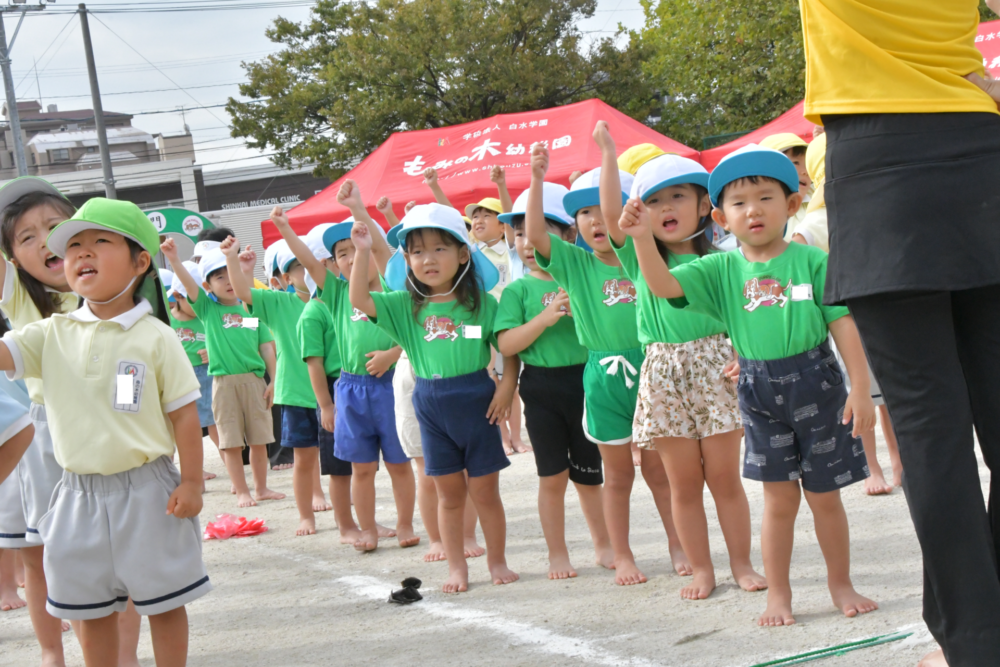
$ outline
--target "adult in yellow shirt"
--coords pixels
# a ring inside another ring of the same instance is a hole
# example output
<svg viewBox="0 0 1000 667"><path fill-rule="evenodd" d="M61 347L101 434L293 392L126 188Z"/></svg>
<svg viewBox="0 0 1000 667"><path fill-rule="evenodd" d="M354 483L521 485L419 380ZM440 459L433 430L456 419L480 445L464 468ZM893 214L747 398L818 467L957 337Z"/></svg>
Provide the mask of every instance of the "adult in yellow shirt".
<svg viewBox="0 0 1000 667"><path fill-rule="evenodd" d="M904 468L903 483L925 563L924 619L942 649L923 658L921 667L1000 665L1000 584L996 556L1000 548L1000 479L992 483L989 514L985 511L973 445L974 426L988 466L1000 461L1000 391L996 390L1000 364L1000 199L996 185L1000 172L1000 83L984 80L983 58L974 45L979 19L977 0L801 0L807 67L805 117L826 127L828 138L825 193L830 233L830 253L825 294L829 303L846 302L855 319L894 422Z"/></svg>

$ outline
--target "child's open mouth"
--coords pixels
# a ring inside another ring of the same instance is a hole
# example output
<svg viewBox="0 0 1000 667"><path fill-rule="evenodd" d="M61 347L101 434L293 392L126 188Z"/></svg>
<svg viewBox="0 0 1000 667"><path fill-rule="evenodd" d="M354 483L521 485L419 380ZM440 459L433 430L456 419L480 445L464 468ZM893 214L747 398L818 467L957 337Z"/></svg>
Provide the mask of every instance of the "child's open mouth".
<svg viewBox="0 0 1000 667"><path fill-rule="evenodd" d="M668 219L663 222L663 227L665 231L670 232L675 231L679 223L674 219Z"/></svg>
<svg viewBox="0 0 1000 667"><path fill-rule="evenodd" d="M598 242L605 240L606 236L606 234L599 232L595 233L594 234L594 239L597 243Z"/></svg>
<svg viewBox="0 0 1000 667"><path fill-rule="evenodd" d="M84 267L79 269L77 273L78 277L85 279L97 275L97 271L91 267Z"/></svg>
<svg viewBox="0 0 1000 667"><path fill-rule="evenodd" d="M58 270L62 269L63 265L63 259L59 257L55 256L51 256L45 260L45 267L54 270Z"/></svg>

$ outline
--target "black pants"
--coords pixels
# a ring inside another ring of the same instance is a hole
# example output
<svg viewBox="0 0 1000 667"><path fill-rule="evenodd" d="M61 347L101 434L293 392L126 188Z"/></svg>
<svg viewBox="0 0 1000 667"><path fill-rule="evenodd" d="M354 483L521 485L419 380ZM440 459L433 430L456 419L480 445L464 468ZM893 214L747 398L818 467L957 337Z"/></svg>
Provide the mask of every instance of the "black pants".
<svg viewBox="0 0 1000 667"><path fill-rule="evenodd" d="M1000 544L1000 484L991 479L989 509L985 509L974 451L973 428L992 476L1000 461L1000 285L952 292L896 292L851 299L847 303L857 323L872 369L882 389L895 428L904 469L903 486L924 558L924 618L932 634L942 646L950 667L994 667L1000 664L1000 574L996 563Z"/></svg>

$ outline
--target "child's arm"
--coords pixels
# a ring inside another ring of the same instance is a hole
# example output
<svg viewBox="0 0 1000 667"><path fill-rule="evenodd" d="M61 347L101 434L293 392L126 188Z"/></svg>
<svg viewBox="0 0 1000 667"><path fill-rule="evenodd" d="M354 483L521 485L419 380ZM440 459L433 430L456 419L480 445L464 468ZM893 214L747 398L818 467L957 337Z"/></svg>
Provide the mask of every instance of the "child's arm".
<svg viewBox="0 0 1000 667"><path fill-rule="evenodd" d="M852 317L848 315L829 323L828 327L843 358L851 384L851 390L846 401L843 419L845 426L854 418L853 436L857 437L875 428L875 409L870 393L870 383L866 359L858 331Z"/></svg>
<svg viewBox="0 0 1000 667"><path fill-rule="evenodd" d="M431 167L424 170L424 184L430 188L435 197L437 203L454 208L450 201L443 191L438 182L438 175L435 169Z"/></svg>
<svg viewBox="0 0 1000 667"><path fill-rule="evenodd" d="M315 257L310 249L295 233L290 226L288 218L280 206L275 206L271 214L271 219L298 261L303 265L310 276L321 288L325 283L327 270L323 263Z"/></svg>
<svg viewBox="0 0 1000 667"><path fill-rule="evenodd" d="M380 274L385 275L386 266L392 254L391 250L381 230L367 212L363 204L359 187L353 180L347 180L342 185L337 197L338 202L350 209L356 221L366 224L371 240L371 251L374 257ZM368 285L367 273L363 284Z"/></svg>
<svg viewBox="0 0 1000 667"><path fill-rule="evenodd" d="M356 251L349 284L349 299L353 307L362 311L370 318L378 318L375 303L370 294L368 281L369 259L369 253L372 243L371 234L366 224L359 222L355 222L351 235Z"/></svg>
<svg viewBox="0 0 1000 667"><path fill-rule="evenodd" d="M203 448L200 423L195 402L191 402L168 414L173 426L180 466L181 482L171 495L165 512L179 519L184 519L199 515L202 508L203 464Z"/></svg>
<svg viewBox="0 0 1000 667"><path fill-rule="evenodd" d="M251 287L252 283L248 283L241 269L241 255L239 246L235 238L230 236L220 244L220 249L225 256L231 285L237 298L241 300L247 306L253 306ZM256 261L256 254L247 246L245 253L251 253Z"/></svg>
<svg viewBox="0 0 1000 667"><path fill-rule="evenodd" d="M498 193L501 204L502 210L505 214L513 210L513 201L508 190L505 178L505 170L501 165L496 165L491 168L490 180L497 185Z"/></svg>
<svg viewBox="0 0 1000 667"><path fill-rule="evenodd" d="M6 480L9 475L13 472L28 447L31 443L34 436L34 427L29 423L20 431L12 436L0 446L0 483ZM0 345L5 351L6 345Z"/></svg>
<svg viewBox="0 0 1000 667"><path fill-rule="evenodd" d="M503 366L503 376L498 384L486 415L492 425L509 418L512 401L517 387L521 364L520 358L516 356L510 356L504 355Z"/></svg>
<svg viewBox="0 0 1000 667"><path fill-rule="evenodd" d="M197 317L187 299L182 298L175 301L175 305L180 313L192 319L196 319ZM175 319L181 319L176 317L175 313Z"/></svg>
<svg viewBox="0 0 1000 667"><path fill-rule="evenodd" d="M320 357L308 357L306 359L311 385L321 412L321 425L324 430L332 433L334 429L334 402L330 393L324 366L324 359Z"/></svg>
<svg viewBox="0 0 1000 667"><path fill-rule="evenodd" d="M201 290L201 286L197 284L186 268L179 259L175 242L173 239L168 237L160 246L161 251L167 259L174 274L183 284L188 294L188 300L193 303L198 300Z"/></svg>
<svg viewBox="0 0 1000 667"><path fill-rule="evenodd" d="M599 189L600 197L600 208L611 239L615 246L620 247L625 243L625 233L617 226L622 214L621 195L621 184L616 156L616 146L605 121L598 121L593 134L593 138L601 150L602 158Z"/></svg>
<svg viewBox="0 0 1000 667"><path fill-rule="evenodd" d="M365 356L370 359L366 364L366 369L370 375L380 378L397 362L402 352L402 348L397 345L388 350L368 352Z"/></svg>
<svg viewBox="0 0 1000 667"><path fill-rule="evenodd" d="M627 201L617 226L627 235L633 237L640 269L651 291L655 296L667 299L678 298L684 296L684 289L669 270L666 263L657 250L648 219L648 212L641 200L635 198Z"/></svg>
<svg viewBox="0 0 1000 667"><path fill-rule="evenodd" d="M399 220L393 210L391 200L387 197L383 196L376 202L376 209L385 217L390 229L399 224Z"/></svg>
<svg viewBox="0 0 1000 667"><path fill-rule="evenodd" d="M498 336L498 351L506 357L514 357L533 344L542 333L549 327L555 324L563 317L569 315L569 298L567 293L560 287L556 296L550 304L541 312L523 325L503 331Z"/></svg>
<svg viewBox="0 0 1000 667"><path fill-rule="evenodd" d="M551 242L544 216L543 199L543 181L549 165L549 156L548 149L540 143L532 145L531 154L531 178L525 216L525 229L528 239L532 246L546 258L551 258Z"/></svg>
<svg viewBox="0 0 1000 667"><path fill-rule="evenodd" d="M274 387L276 378L276 349L274 341L270 341L259 345L259 353L265 364L267 375L272 379L265 389L264 396L268 410L273 406Z"/></svg>

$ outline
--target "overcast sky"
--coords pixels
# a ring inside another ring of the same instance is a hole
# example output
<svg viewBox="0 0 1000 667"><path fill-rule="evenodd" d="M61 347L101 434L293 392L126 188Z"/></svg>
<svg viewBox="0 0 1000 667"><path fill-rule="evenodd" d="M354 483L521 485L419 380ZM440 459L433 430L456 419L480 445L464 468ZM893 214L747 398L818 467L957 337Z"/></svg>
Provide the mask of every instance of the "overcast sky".
<svg viewBox="0 0 1000 667"><path fill-rule="evenodd" d="M232 11L165 13L97 13L89 17L104 110L133 113L169 110L165 113L137 115L132 124L154 134L179 132L184 128L179 106L218 106L237 93L237 84L245 78L239 62L255 60L278 50L263 34L277 15L299 22L308 19L309 7L297 6L284 8L263 8ZM30 13L23 23L10 54L18 101L41 99L42 105L57 104L60 110L92 108L78 15L68 14L78 3L61 1L38 13ZM220 108L187 111L186 120L194 136L198 161L207 171L266 163L266 159L228 135L229 116ZM639 0L599 0L597 14L581 24L581 30L612 33L619 22L632 29L642 26L643 16ZM94 12L117 5L137 6L137 0L97 0L87 4ZM17 14L3 15L9 42L17 22ZM207 4L250 2L254 0L201 0ZM166 0L144 0L148 6Z"/></svg>

